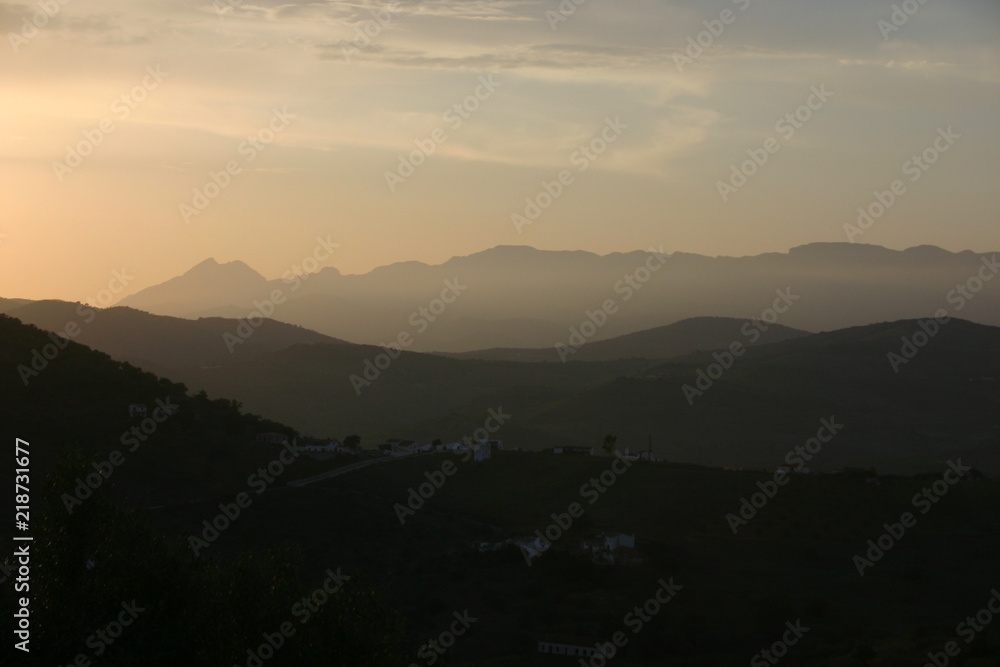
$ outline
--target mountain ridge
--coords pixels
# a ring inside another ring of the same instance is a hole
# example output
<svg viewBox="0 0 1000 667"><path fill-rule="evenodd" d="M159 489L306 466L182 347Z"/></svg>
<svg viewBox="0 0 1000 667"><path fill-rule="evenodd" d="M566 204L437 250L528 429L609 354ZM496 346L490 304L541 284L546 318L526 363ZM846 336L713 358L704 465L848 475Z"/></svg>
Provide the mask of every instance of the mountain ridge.
<svg viewBox="0 0 1000 667"><path fill-rule="evenodd" d="M790 328L811 331L835 329L881 321L928 317L947 305L944 296L981 270L981 259L996 253L953 252L926 245L897 251L872 244L824 243L798 245L786 252L732 257L714 257L680 252L658 255L640 250L599 255L587 251L544 250L522 245L502 245L433 265L416 262L390 264L361 275L326 271L269 281L245 265L202 263L202 273L178 277L130 295L118 303L154 313L184 317L247 313L278 294L274 317L338 339L365 342L394 340L403 333L412 334L411 350L456 353L493 348L544 348L561 339L604 304L615 311L591 337L593 342L700 316L753 318L768 310L777 290L790 290L802 298L775 321ZM989 285L966 304L961 316L985 324L1000 325L1000 291ZM448 284L462 285L453 298L445 292ZM419 312L434 307L433 319Z"/></svg>

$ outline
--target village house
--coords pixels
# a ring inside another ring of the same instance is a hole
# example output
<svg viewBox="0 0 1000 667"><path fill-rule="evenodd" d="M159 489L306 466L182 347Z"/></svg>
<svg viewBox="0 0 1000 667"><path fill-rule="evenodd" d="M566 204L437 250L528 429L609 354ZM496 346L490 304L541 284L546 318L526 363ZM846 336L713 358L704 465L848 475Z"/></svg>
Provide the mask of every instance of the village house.
<svg viewBox="0 0 1000 667"><path fill-rule="evenodd" d="M415 440L389 439L379 445L380 452L384 455L399 457L407 456L415 454L421 451L429 451L429 446L424 450Z"/></svg>
<svg viewBox="0 0 1000 667"><path fill-rule="evenodd" d="M571 638L559 639L552 638L556 640L538 640L538 653L542 654L560 656L588 658L598 654L597 648L591 646L587 646L571 642L581 641Z"/></svg>
<svg viewBox="0 0 1000 667"><path fill-rule="evenodd" d="M583 551L590 556L592 561L599 564L633 564L641 561L640 557L635 554L635 535L616 532L611 533L603 533L587 539L582 542Z"/></svg>
<svg viewBox="0 0 1000 667"><path fill-rule="evenodd" d="M588 456L593 455L594 451L592 447L590 448L578 446L568 446L564 447L555 447L551 450L553 454L559 454L583 456Z"/></svg>
<svg viewBox="0 0 1000 667"><path fill-rule="evenodd" d="M487 441L483 442L478 442L473 445L473 453L474 461L480 462L488 460L492 457L492 446L493 441Z"/></svg>
<svg viewBox="0 0 1000 667"><path fill-rule="evenodd" d="M309 443L304 447L304 451L314 453L340 454L345 453L350 453L350 450L342 445L343 444L339 441L335 439L321 445L321 441L317 441Z"/></svg>
<svg viewBox="0 0 1000 667"><path fill-rule="evenodd" d="M628 461L637 461L641 460L648 461L659 461L662 460L654 457L651 449L642 450L636 454L632 454L630 448L626 448L624 453L620 457Z"/></svg>

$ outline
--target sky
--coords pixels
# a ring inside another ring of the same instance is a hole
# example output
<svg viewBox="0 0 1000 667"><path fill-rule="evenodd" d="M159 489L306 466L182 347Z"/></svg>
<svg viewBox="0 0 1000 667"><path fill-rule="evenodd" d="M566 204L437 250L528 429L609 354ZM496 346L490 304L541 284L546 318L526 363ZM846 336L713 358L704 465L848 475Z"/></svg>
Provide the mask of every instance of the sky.
<svg viewBox="0 0 1000 667"><path fill-rule="evenodd" d="M898 249L924 244L983 252L1000 250L1000 130L1000 3L990 0L884 2L869 0L669 0L443 0L383 2L41 0L29 3L0 2L0 193L0 297L86 299L112 284L120 297L178 275L207 258L244 261L269 278L279 277L326 242L323 264L353 274L398 261L437 263L498 245L611 252L655 248L713 255L751 255L819 241L872 243ZM859 207L873 215L859 227Z"/></svg>

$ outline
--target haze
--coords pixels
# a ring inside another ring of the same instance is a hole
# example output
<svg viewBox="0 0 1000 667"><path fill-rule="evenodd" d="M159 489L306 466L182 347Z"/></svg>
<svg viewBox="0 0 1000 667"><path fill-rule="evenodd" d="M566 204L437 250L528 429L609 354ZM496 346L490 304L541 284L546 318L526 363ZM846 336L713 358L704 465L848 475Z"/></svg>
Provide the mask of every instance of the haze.
<svg viewBox="0 0 1000 667"><path fill-rule="evenodd" d="M433 264L506 243L545 249L582 249L601 254L653 247L712 255L744 255L776 251L815 241L859 241L899 249L924 244L986 253L999 247L996 113L1000 99L1000 9L995 2L928 2L891 32L878 28L893 13L889 2L586 2L558 23L546 19L558 2L403 2L377 31L370 12L387 5L340 2L128 3L101 0L65 4L28 40L22 22L40 10L33 2L0 5L3 100L0 104L0 186L6 211L0 224L0 273L5 297L86 299L108 284L113 271L126 267L135 277L127 292L158 284L208 258L243 261L273 279L310 253L320 234L341 245L326 264L352 274L406 259ZM843 228L896 179L905 181L905 191L859 239L848 239ZM533 223L518 231L510 218L567 168L574 180ZM724 202L717 183L770 138L780 148ZM185 221L179 208L233 159L242 169L205 209ZM438 129L446 135L415 171L391 191L384 175ZM626 128L580 173L571 156L615 118ZM915 182L903 172L905 162L929 148L946 128L959 136ZM817 88L832 93L790 137L775 130L777 122L803 105ZM240 144L273 122L275 108L295 116L249 162ZM53 167L108 118L113 126L69 174ZM674 59L725 9L732 19L690 63ZM481 98L458 122L444 114L478 90ZM365 27L376 33L369 44L355 38ZM143 100L121 106L139 85ZM345 58L344 41L358 47Z"/></svg>

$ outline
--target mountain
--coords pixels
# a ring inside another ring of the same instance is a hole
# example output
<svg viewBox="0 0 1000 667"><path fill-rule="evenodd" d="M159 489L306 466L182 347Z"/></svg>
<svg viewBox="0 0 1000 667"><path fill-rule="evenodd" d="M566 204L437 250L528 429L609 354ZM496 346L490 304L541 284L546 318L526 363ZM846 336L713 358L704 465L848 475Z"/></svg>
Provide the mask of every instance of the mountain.
<svg viewBox="0 0 1000 667"><path fill-rule="evenodd" d="M116 449L122 457L107 479L136 504L148 505L197 499L209 494L232 493L246 488L246 471L268 463L275 455L275 445L255 442L256 434L271 430L293 435L295 430L275 422L242 412L229 400L212 400L202 395L189 395L186 386L152 374L71 340L55 342L53 334L6 315L0 315L0 395L4 396L0 413L7 431L30 443L31 472L39 480L57 473L59 465L83 462L89 473L111 458ZM147 417L132 417L129 405L140 404L147 408ZM13 467L5 466L2 476L13 475ZM65 492L75 493L71 485Z"/></svg>
<svg viewBox="0 0 1000 667"><path fill-rule="evenodd" d="M157 314L184 316L196 311L233 305L248 306L256 299L266 298L268 281L261 275L242 262L236 261L221 264L210 258L195 266L182 275L143 290L139 294L124 298L119 305L131 306Z"/></svg>
<svg viewBox="0 0 1000 667"><path fill-rule="evenodd" d="M341 339L383 345L410 334L410 351L464 352L492 348L546 348L567 340L573 330L596 318L602 321L588 341L592 343L694 317L711 316L745 319L766 316L782 326L811 331L832 330L884 321L928 317L940 309L983 324L1000 325L1000 291L989 281L996 272L993 253L951 252L927 245L899 251L871 245L844 243L813 243L782 252L743 257L713 257L677 252L669 255L640 251L599 255L582 251L545 251L523 246L500 246L433 266L412 261L380 267L362 275L344 275L329 267L318 272L269 281L242 263L203 262L182 276L124 298L119 304L164 315L242 317L279 292L271 317ZM768 310L786 300L785 313Z"/></svg>
<svg viewBox="0 0 1000 667"><path fill-rule="evenodd" d="M0 313L4 313L12 309L31 303L31 301L26 299L6 298L0 298Z"/></svg>
<svg viewBox="0 0 1000 667"><path fill-rule="evenodd" d="M950 456L967 456L979 469L1000 471L997 418L1000 401L1000 329L956 319L935 327L926 321L904 320L814 334L777 330L775 335L786 339L755 346L735 320L698 318L667 327L671 338L658 329L622 339L637 346L629 349L622 340L607 341L608 356L629 355L615 360L527 363L505 360L464 359L351 344L305 344L262 353L216 367L172 367L168 374L211 395L237 399L250 410L280 421L310 435L360 433L369 446L389 437L455 440L468 434L468 424L480 424L490 409L501 409L510 416L499 435L512 447L534 450L565 444L598 446L606 433L617 434L620 448L645 449L651 439L654 453L669 460L718 466L771 467L815 434L822 418L844 422L846 428L811 466L826 471L851 465L907 474L935 470ZM645 350L665 354L668 341L674 351L701 347L669 360L637 358L628 351L648 342ZM733 357L733 341L747 344Z"/></svg>
<svg viewBox="0 0 1000 667"><path fill-rule="evenodd" d="M612 423L620 443L640 444L652 433L655 450L668 459L714 465L773 466L815 434L822 418L834 418L845 427L810 465L828 471L847 466L875 467L881 471L908 473L940 469L957 455L983 470L1000 471L1000 329L953 319L927 338L921 334L934 327L914 321L883 323L824 333L751 348L732 360L716 353L699 352L649 368L643 377L627 377L578 394L573 400L535 414L535 424L558 424L561 436L581 441L592 432L585 415L599 413L602 423Z"/></svg>
<svg viewBox="0 0 1000 667"><path fill-rule="evenodd" d="M339 344L344 342L303 328L267 319L254 326L244 321L220 318L204 318L193 320L151 314L125 307L102 309L75 303L49 300L31 302L8 311L7 315L49 331L71 334L73 340L101 351L118 360L130 361L151 371L168 372L176 368L224 365L252 358L260 354L302 344Z"/></svg>
<svg viewBox="0 0 1000 667"><path fill-rule="evenodd" d="M606 432L619 435L619 446L643 450L651 436L656 455L672 460L718 466L770 467L783 460L786 453L815 435L822 418L845 423L844 432L811 464L817 469L832 470L848 466L875 467L884 472L911 473L938 470L948 458L964 455L982 470L1000 471L1000 387L1000 329L958 320L950 321L896 373L888 358L923 329L913 320L878 324L796 338L748 349L700 395L688 400L684 386L698 387L699 370L714 373L715 353L702 351L659 365L642 361L526 364L477 361L450 362L429 355L403 355L357 397L343 391L331 413L301 407L277 415L289 422L354 419L365 410L384 417L375 428L426 438L456 436L447 426L460 414L467 424L489 407L501 405L512 417L504 428L510 434L516 427L526 435L508 442L530 450L566 442L597 447ZM261 356L255 371L282 385L286 406L296 393L304 403L311 392L263 368L274 361ZM232 367L214 378L219 391L236 391L241 381L224 381ZM334 374L335 381L312 389L323 396L344 381ZM261 408L268 398L259 392L247 403ZM410 405L416 407L422 418L407 426ZM319 349L299 353L314 358ZM537 375L524 375L534 367Z"/></svg>
<svg viewBox="0 0 1000 667"><path fill-rule="evenodd" d="M810 335L806 332L779 325L769 325L763 332L751 321L717 317L688 318L672 324L609 339L586 343L573 351L552 347L536 349L502 348L445 354L453 358L534 362L559 361L563 358L575 361L607 361L632 358L655 359L669 359L700 350L714 350L726 348L735 341L744 341L748 346L776 342Z"/></svg>

